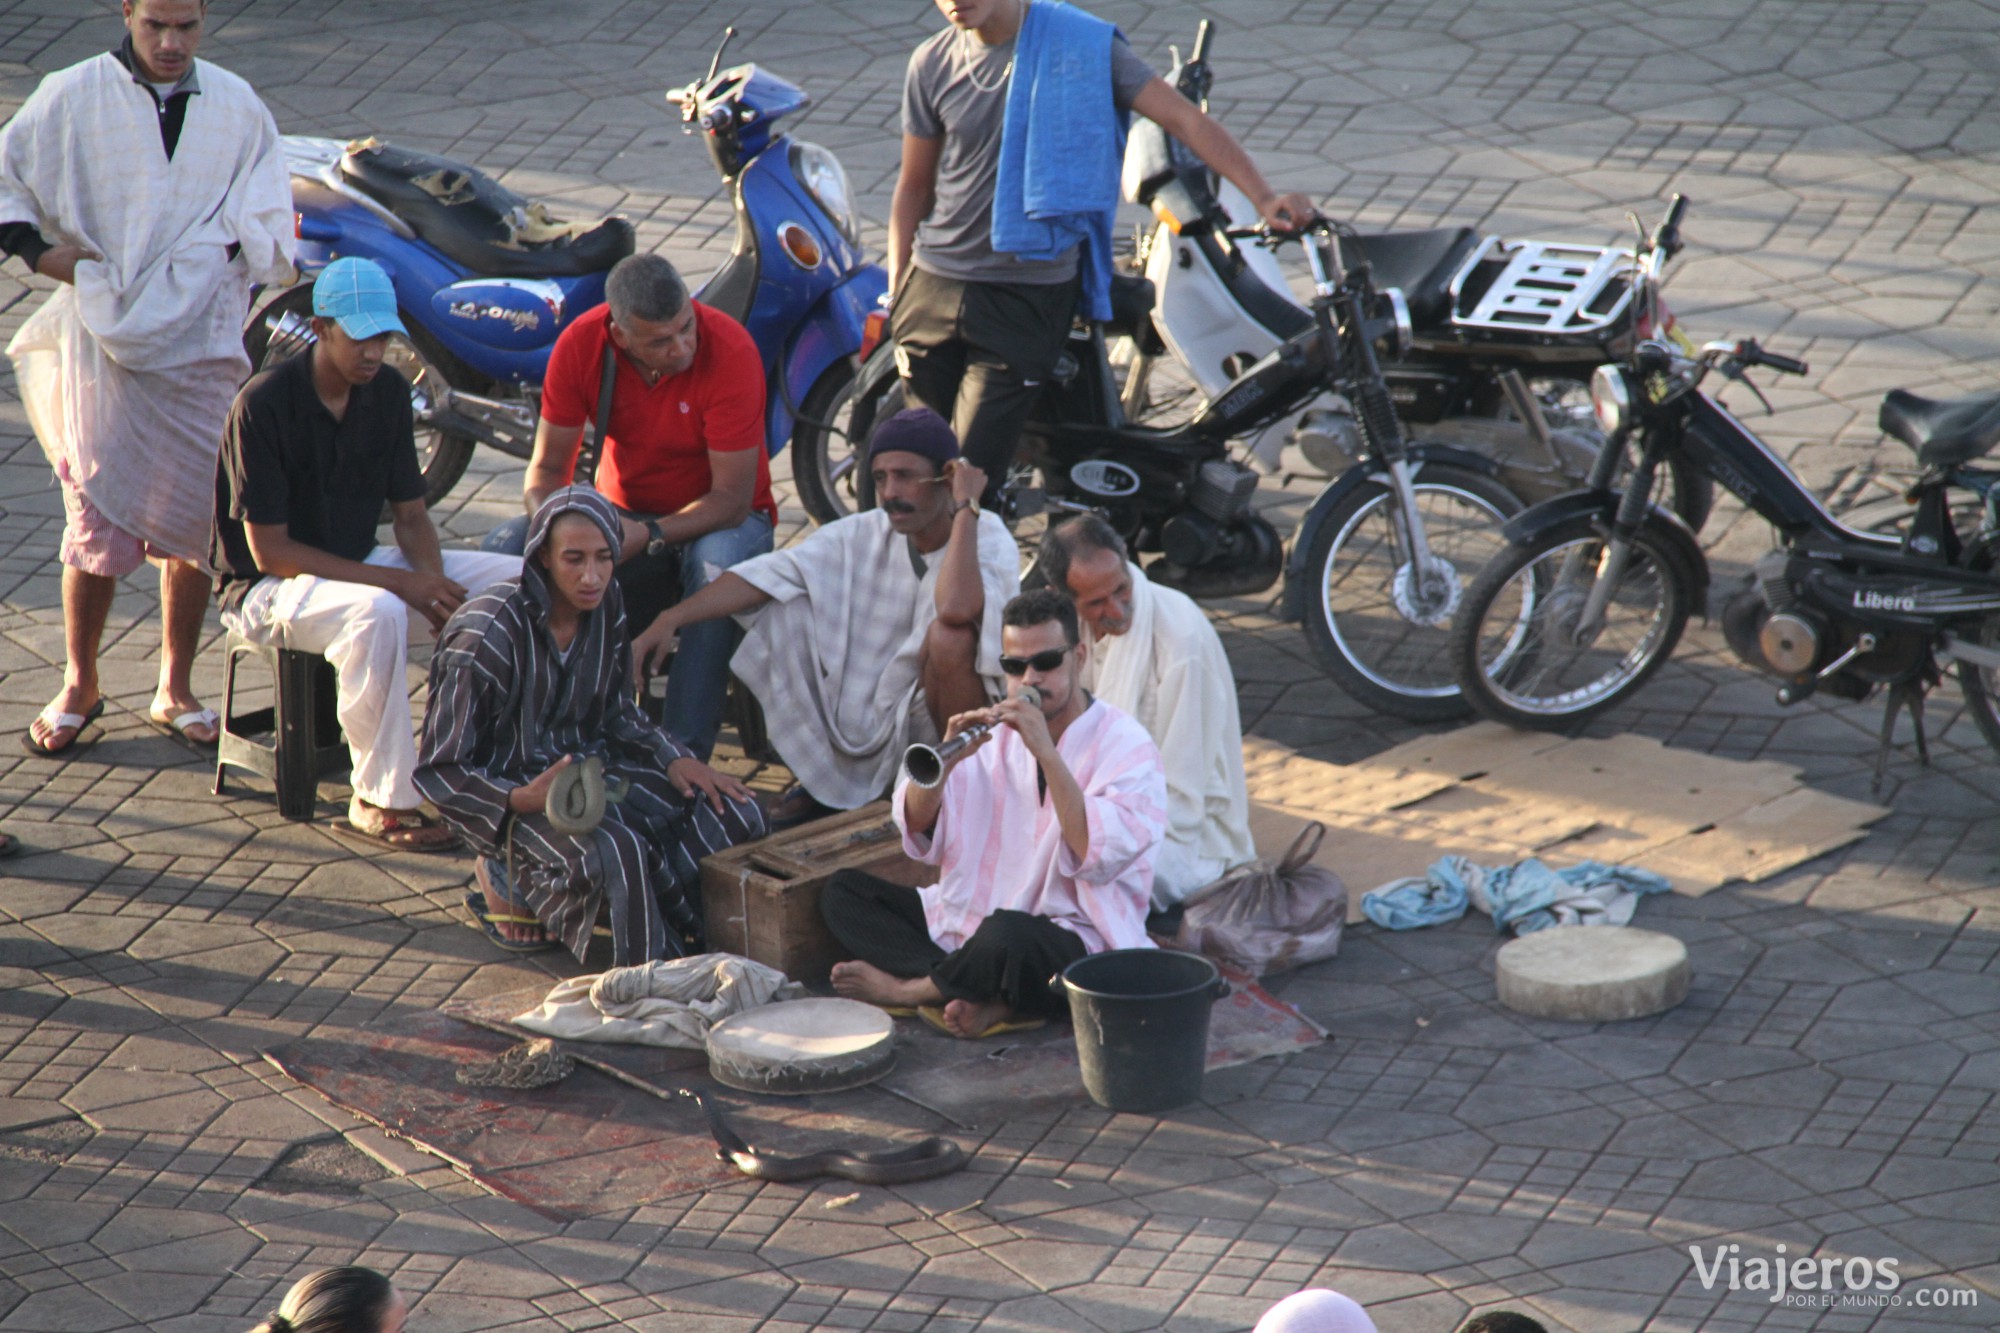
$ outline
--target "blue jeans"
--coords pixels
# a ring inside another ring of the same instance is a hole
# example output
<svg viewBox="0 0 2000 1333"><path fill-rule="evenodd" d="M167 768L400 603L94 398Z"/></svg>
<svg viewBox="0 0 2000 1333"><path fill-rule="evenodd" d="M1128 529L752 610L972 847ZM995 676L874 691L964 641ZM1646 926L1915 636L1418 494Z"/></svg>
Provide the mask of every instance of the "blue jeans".
<svg viewBox="0 0 2000 1333"><path fill-rule="evenodd" d="M736 527L713 531L658 556L637 555L620 563L617 574L626 606L629 633L635 636L648 628L659 612L698 591L729 567L773 550L773 526L764 514L754 511ZM681 631L660 719L666 730L706 761L710 756L721 721L731 659L742 633L731 616L689 625ZM529 520L525 515L495 527L482 542L482 550L523 554Z"/></svg>

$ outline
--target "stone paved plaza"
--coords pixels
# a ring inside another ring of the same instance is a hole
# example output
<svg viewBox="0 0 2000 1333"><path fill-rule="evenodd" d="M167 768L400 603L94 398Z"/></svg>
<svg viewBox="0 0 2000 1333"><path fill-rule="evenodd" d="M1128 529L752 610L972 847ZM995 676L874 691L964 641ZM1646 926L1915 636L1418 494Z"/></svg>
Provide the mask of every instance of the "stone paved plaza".
<svg viewBox="0 0 2000 1333"><path fill-rule="evenodd" d="M1359 927L1336 959L1272 983L1334 1033L1320 1048L1211 1075L1201 1104L1157 1119L1077 1108L1005 1123L958 1176L900 1189L817 1186L738 1185L563 1224L499 1198L288 1083L260 1058L265 1048L535 983L541 964L501 958L462 918L463 860L361 855L323 832L345 791L326 786L319 824L286 824L262 792L211 798L205 764L144 727L158 641L151 580L135 576L113 612L103 739L68 764L23 757L11 738L57 690L62 654L55 550L62 506L7 376L0 388L0 823L29 845L0 883L0 1331L243 1330L306 1270L355 1260L390 1271L414 1303L413 1329L861 1330L1234 1330L1297 1287L1330 1284L1365 1302L1384 1333L1447 1333L1472 1311L1514 1307L1573 1333L1986 1329L2000 1324L2000 782L1949 684L1932 701L1933 767L1898 749L1872 836L1761 885L1644 904L1639 922L1686 940L1696 968L1690 1000L1658 1019L1592 1028L1512 1017L1493 1002L1493 936L1482 920L1397 936ZM1192 5L1103 0L1140 52L1162 64L1205 12L1219 21L1214 107L1280 180L1371 228L1480 222L1510 233L1606 242L1680 188L1696 202L1670 296L1698 339L1747 332L1813 365L1756 424L1826 494L1864 497L1908 458L1872 428L1880 392L1990 389L2000 340L1999 6L1967 0L1224 0ZM731 212L699 143L682 135L659 93L700 73L725 22L742 29L733 57L768 63L817 99L799 132L841 154L880 246L896 154L896 97L905 52L939 22L929 3L654 0L215 0L206 54L252 79L288 133L375 134L466 157L577 212L625 211L650 246L703 273L727 252ZM1788 712L1700 626L1653 685L1596 729L1801 766L1822 789L1865 798L1879 707L1814 701ZM1217 606L1252 730L1320 757L1350 762L1416 734L1349 703L1316 670L1300 633L1259 598ZM1740 1259L1803 1254L1897 1260L1901 1303L1805 1309L1700 1280L1688 1251L1735 1244ZM14 108L42 74L112 45L119 29L109 0L0 0L0 103ZM439 513L467 541L518 505L519 470L486 456ZM1761 526L1725 508L1706 532L1726 576L1764 549ZM12 334L45 285L0 276L0 332ZM1282 528L1319 484L1289 473L1265 484ZM199 683L219 703L219 652L212 637Z"/></svg>

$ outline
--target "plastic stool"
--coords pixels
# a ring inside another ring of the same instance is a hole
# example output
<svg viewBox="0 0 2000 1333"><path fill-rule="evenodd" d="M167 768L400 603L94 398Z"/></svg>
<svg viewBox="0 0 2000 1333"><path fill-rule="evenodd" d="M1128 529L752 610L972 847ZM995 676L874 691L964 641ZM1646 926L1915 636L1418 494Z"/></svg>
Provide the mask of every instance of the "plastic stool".
<svg viewBox="0 0 2000 1333"><path fill-rule="evenodd" d="M349 767L350 759L337 719L337 679L332 665L319 655L251 641L231 630L227 641L223 700L213 793L223 795L228 765L249 770L273 781L280 813L289 820L310 821L315 813L319 779ZM235 697L239 664L245 655L261 659L274 680L275 707L238 713ZM269 743L251 738L270 735Z"/></svg>

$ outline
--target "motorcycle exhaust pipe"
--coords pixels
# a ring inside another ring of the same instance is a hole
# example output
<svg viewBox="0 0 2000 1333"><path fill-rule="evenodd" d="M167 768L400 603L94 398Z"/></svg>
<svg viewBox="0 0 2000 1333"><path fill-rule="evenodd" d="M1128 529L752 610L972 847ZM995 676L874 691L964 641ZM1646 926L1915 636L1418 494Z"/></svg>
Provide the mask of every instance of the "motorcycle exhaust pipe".
<svg viewBox="0 0 2000 1333"><path fill-rule="evenodd" d="M467 435L510 456L526 460L532 457L536 415L528 405L478 395L446 385L443 399L429 419L438 429Z"/></svg>
<svg viewBox="0 0 2000 1333"><path fill-rule="evenodd" d="M303 351L317 341L309 319L295 311L287 311L279 315L266 318L265 325L268 336L264 358L265 365L288 359Z"/></svg>

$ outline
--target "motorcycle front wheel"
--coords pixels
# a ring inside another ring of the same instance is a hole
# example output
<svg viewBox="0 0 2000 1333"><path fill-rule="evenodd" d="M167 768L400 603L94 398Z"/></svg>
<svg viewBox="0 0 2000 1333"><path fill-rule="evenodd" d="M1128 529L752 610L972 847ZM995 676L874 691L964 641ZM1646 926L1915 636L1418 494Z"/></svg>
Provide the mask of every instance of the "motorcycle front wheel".
<svg viewBox="0 0 2000 1333"><path fill-rule="evenodd" d="M865 507L857 500L857 486L866 467L865 442L873 417L869 404L857 403L855 371L851 360L844 358L835 361L817 380L799 405L790 444L792 474L801 504L817 524L829 523Z"/></svg>
<svg viewBox="0 0 2000 1333"><path fill-rule="evenodd" d="M1511 545L1475 578L1449 638L1448 665L1469 706L1482 717L1520 728L1566 731L1611 708L1635 692L1673 652L1693 608L1694 578L1677 551L1644 526L1637 532L1624 573L1606 605L1602 629L1583 640L1574 631L1608 550L1606 540L1590 519L1578 519L1526 543Z"/></svg>
<svg viewBox="0 0 2000 1333"><path fill-rule="evenodd" d="M1380 711L1414 721L1452 720L1467 712L1444 655L1453 616L1462 606L1467 582L1506 545L1501 526L1523 506L1510 491L1482 475L1442 465L1426 465L1413 481L1417 509L1436 565L1429 581L1420 578L1396 522L1394 493L1386 483L1371 479L1358 486L1327 514L1309 548L1305 626L1309 642L1325 670L1346 693Z"/></svg>
<svg viewBox="0 0 2000 1333"><path fill-rule="evenodd" d="M1957 673L1966 706L1980 732L1995 751L2000 751L2000 669L1965 661L1958 661ZM1969 646L2000 651L2000 614L1991 614L1960 635ZM1968 563L1974 568L1991 573L2000 562L2000 538L1994 538L1976 550Z"/></svg>
<svg viewBox="0 0 2000 1333"><path fill-rule="evenodd" d="M456 361L442 347L438 346L408 313L399 309L399 315L411 336L393 335L383 361L398 370L410 384L419 462L425 482L425 505L434 506L455 487L468 467L476 442L471 436L425 425L451 384L446 368ZM271 347L272 327L289 313L309 322L312 317L312 285L307 284L291 289L255 315L245 333L244 347L254 375L280 360Z"/></svg>

